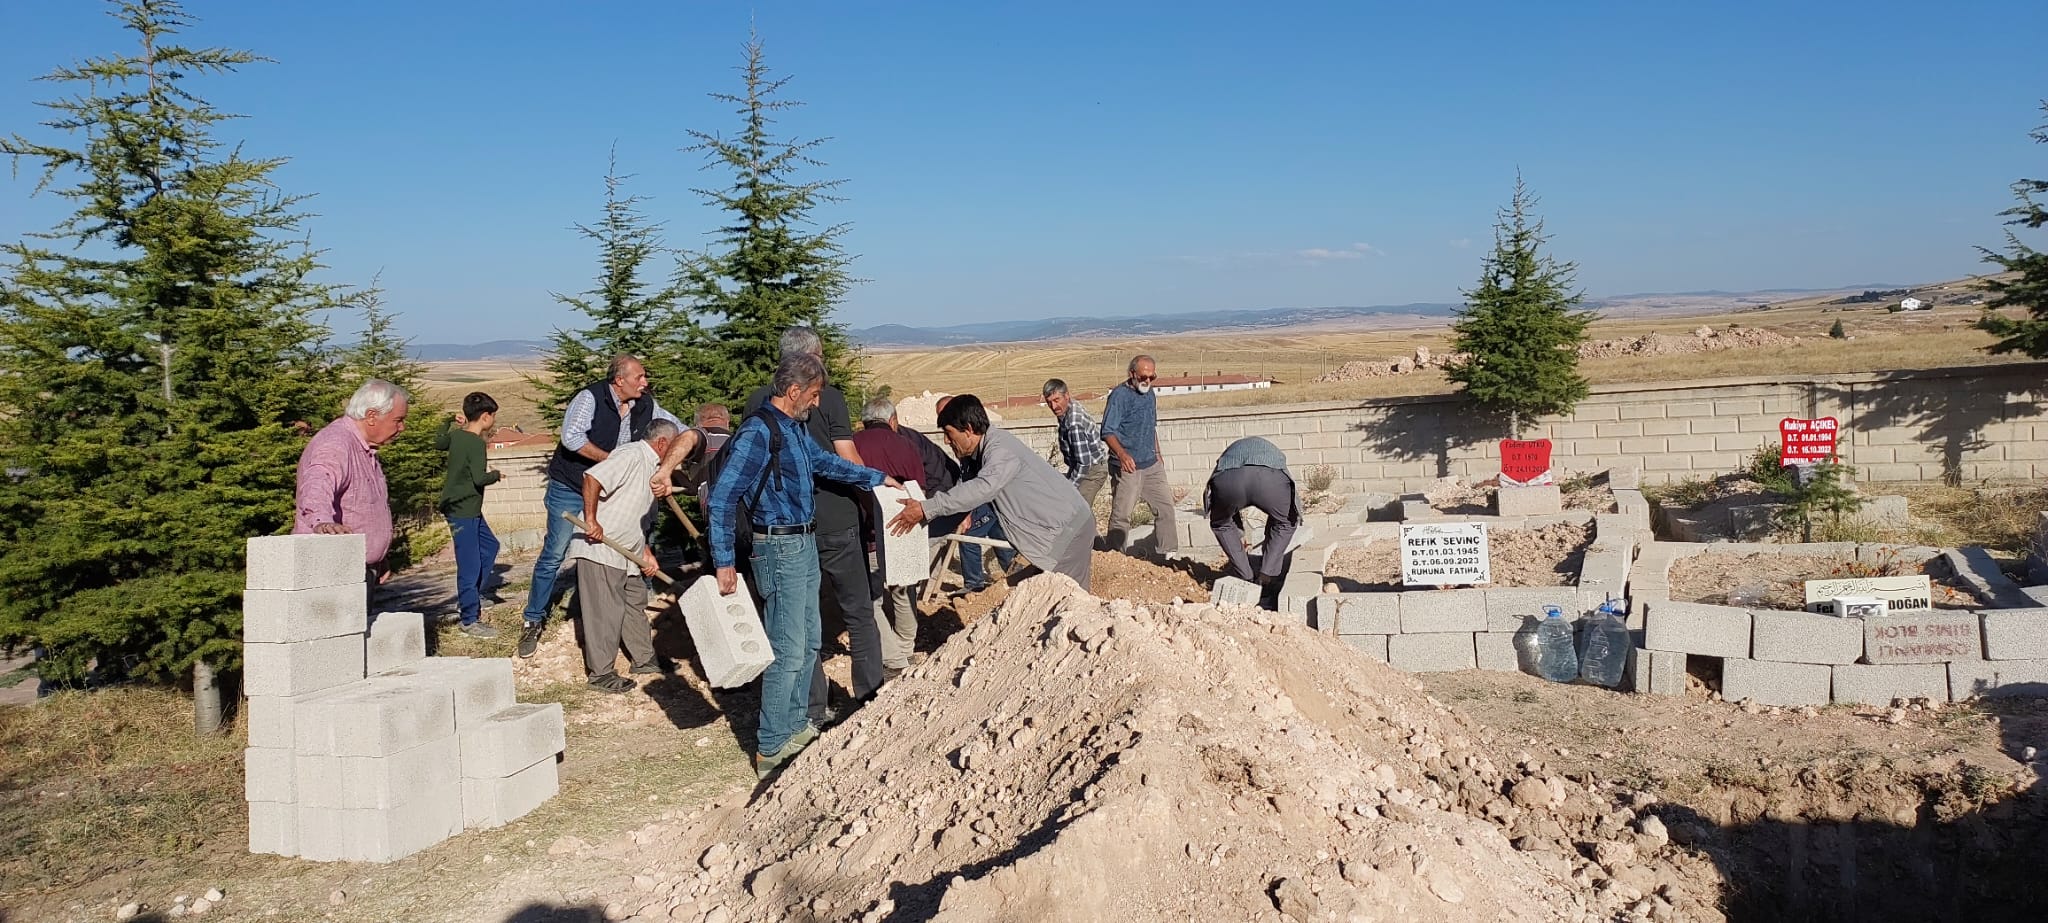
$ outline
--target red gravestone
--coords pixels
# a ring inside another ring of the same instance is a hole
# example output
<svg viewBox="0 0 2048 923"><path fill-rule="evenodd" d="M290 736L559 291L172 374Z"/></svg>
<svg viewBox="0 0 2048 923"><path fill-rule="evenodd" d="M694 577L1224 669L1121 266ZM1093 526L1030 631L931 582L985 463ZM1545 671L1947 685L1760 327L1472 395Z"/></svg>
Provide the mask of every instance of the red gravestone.
<svg viewBox="0 0 2048 923"><path fill-rule="evenodd" d="M1784 418L1780 423L1782 455L1780 465L1786 467L1815 464L1827 461L1834 456L1838 426L1837 418L1825 417L1816 419Z"/></svg>
<svg viewBox="0 0 2048 923"><path fill-rule="evenodd" d="M1506 439L1500 443L1501 465L1501 480L1503 485L1517 486L1550 483L1552 444L1549 439L1529 440Z"/></svg>

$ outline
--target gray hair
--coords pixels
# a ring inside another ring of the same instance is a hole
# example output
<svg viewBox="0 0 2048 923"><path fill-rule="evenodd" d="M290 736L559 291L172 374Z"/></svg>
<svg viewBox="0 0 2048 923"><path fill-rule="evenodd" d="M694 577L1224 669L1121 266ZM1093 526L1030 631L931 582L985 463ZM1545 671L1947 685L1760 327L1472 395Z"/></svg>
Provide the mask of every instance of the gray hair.
<svg viewBox="0 0 2048 923"><path fill-rule="evenodd" d="M381 416L391 413L397 401L410 402L410 396L406 390L391 382L376 377L365 381L348 400L345 406L345 416L359 420L364 419L373 411Z"/></svg>
<svg viewBox="0 0 2048 923"><path fill-rule="evenodd" d="M886 397L877 396L867 401L863 406L861 419L863 423L885 423L897 412L893 401Z"/></svg>
<svg viewBox="0 0 2048 923"><path fill-rule="evenodd" d="M646 431L645 441L652 441L662 439L672 439L679 435L680 429L677 424L666 419L656 419L650 423Z"/></svg>
<svg viewBox="0 0 2048 923"><path fill-rule="evenodd" d="M621 378L629 367L638 366L644 369L644 362L634 355L622 353L614 356L610 361L608 368L606 382L616 382Z"/></svg>
<svg viewBox="0 0 2048 923"><path fill-rule="evenodd" d="M822 342L818 334L811 328L804 326L793 326L784 330L780 336L779 342L780 356L786 358L793 355L823 356Z"/></svg>
<svg viewBox="0 0 2048 923"><path fill-rule="evenodd" d="M1065 394L1068 389L1066 384L1062 379L1054 378L1046 381L1042 388L1042 397L1047 399L1056 394Z"/></svg>
<svg viewBox="0 0 2048 923"><path fill-rule="evenodd" d="M1143 354L1139 354L1131 359L1127 369L1127 374L1135 374L1140 362L1151 361L1155 362L1156 369L1156 362L1151 355Z"/></svg>
<svg viewBox="0 0 2048 923"><path fill-rule="evenodd" d="M722 420L730 424L730 411L725 405L716 403L707 403L700 406L696 411L694 417L695 425L700 428L707 426L712 420Z"/></svg>
<svg viewBox="0 0 2048 923"><path fill-rule="evenodd" d="M824 382L825 370L822 360L814 355L802 353L784 355L779 362L774 374L771 389L774 396L786 395L793 388L805 388Z"/></svg>

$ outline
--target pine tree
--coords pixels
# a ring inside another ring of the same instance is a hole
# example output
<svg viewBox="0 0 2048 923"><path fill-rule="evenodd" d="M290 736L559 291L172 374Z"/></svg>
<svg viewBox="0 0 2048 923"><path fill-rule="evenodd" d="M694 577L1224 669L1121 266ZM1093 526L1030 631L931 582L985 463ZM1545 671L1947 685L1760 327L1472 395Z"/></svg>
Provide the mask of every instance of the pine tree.
<svg viewBox="0 0 2048 923"><path fill-rule="evenodd" d="M2025 245L2013 231L2007 230L2007 250L2001 254L1980 247L1986 261L1999 265L2005 271L2019 274L2017 279L1989 281L1987 288L1995 295L1977 325L2000 338L1989 348L1992 353L2018 352L2033 358L2048 358L2048 254ZM2010 187L2019 204L1999 214L2009 219L2005 224L2037 231L2048 224L2048 203L2037 197L2048 197L2048 179L2020 179ZM2005 307L2021 308L2032 316L2028 319L2013 319L1992 312ZM2036 143L2048 144L2048 122L2029 133ZM2043 101L2042 110L2048 113L2048 101Z"/></svg>
<svg viewBox="0 0 2048 923"><path fill-rule="evenodd" d="M682 275L688 295L705 314L721 318L711 337L717 343L718 377L727 399L737 399L770 380L779 356L779 334L790 325L807 325L820 333L832 379L856 406L863 387L858 350L848 341L843 327L830 321L832 307L854 283L840 242L845 224L809 231L811 212L838 199L832 194L842 180L798 181L793 176L804 167L823 166L812 154L824 140L781 140L772 135L773 114L801 104L778 96L789 78L771 79L760 40L755 36L746 45L742 95L714 93L713 98L736 105L743 124L736 139L692 130L697 143L687 150L704 152L709 167L731 172L732 183L722 190L698 190L710 204L729 214L731 222L716 230L714 251L696 255L686 263Z"/></svg>
<svg viewBox="0 0 2048 923"><path fill-rule="evenodd" d="M1848 337L1845 326L1842 320L1836 319L1828 331L1828 336L1835 339L1847 339Z"/></svg>
<svg viewBox="0 0 2048 923"><path fill-rule="evenodd" d="M339 374L331 377L337 386L332 405L340 407L357 386L369 378L381 378L403 387L410 395L406 431L378 450L378 459L386 475L396 531L387 562L396 569L410 564L410 539L422 529L431 526L445 470L445 453L435 445L439 433L449 422L442 408L425 395L420 386L427 368L408 353L410 340L399 336L394 329L395 315L384 308L382 289L374 279L370 288L356 294L352 300L363 317L364 330L358 342L335 355Z"/></svg>
<svg viewBox="0 0 2048 923"><path fill-rule="evenodd" d="M70 143L32 141L16 133L0 139L0 151L40 168L39 193L52 190L77 210L51 230L5 247L12 264L0 292L0 506L0 642L39 645L46 677L77 680L96 662L100 673L162 680L188 668L236 666L245 537L282 532L291 524L294 466L304 440L294 429L326 420L333 411L323 328L313 312L335 306L334 293L309 279L318 266L304 239L296 198L278 193L271 178L283 160L251 159L213 139L212 130L229 117L189 92L190 76L227 74L260 59L248 51L186 47L173 39L190 21L173 0L130 0L113 4L115 17L140 41L140 52L93 58L55 70L46 79L77 92L42 105L52 113L45 125Z"/></svg>
<svg viewBox="0 0 2048 923"><path fill-rule="evenodd" d="M1463 385L1465 392L1486 411L1506 417L1509 432L1519 435L1531 417L1566 413L1590 392L1586 381L1577 371L1578 352L1593 314L1575 310L1584 296L1574 288L1575 263L1560 263L1540 250L1547 241L1541 220L1532 214L1536 201L1518 174L1511 205L1500 213L1494 230L1495 250L1484 260L1481 280L1458 313L1452 348L1463 357L1446 370L1447 377Z"/></svg>
<svg viewBox="0 0 2048 923"><path fill-rule="evenodd" d="M702 332L684 301L681 281L670 280L657 287L647 279L650 261L670 253L660 238L660 225L648 222L637 208L642 198L623 194L628 175L619 174L615 149L605 177L604 215L596 225L576 225L576 231L599 247L599 268L596 286L580 295L553 294L557 302L575 309L593 323L576 330L557 329L550 337L552 346L543 375L528 378L543 394L541 409L546 419L559 420L575 392L604 377L612 357L623 352L640 357L645 363L657 401L672 412L723 393L710 373Z"/></svg>

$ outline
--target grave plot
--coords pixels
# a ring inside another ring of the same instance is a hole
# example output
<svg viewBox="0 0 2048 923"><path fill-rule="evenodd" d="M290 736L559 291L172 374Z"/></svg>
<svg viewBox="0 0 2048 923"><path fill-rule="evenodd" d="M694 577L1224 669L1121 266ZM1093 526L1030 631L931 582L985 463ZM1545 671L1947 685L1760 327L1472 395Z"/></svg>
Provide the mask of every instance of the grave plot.
<svg viewBox="0 0 2048 923"><path fill-rule="evenodd" d="M1541 528L1494 530L1487 535L1492 580L1481 586L1512 587L1575 587L1586 551L1593 541L1592 522L1561 522ZM1412 589L1403 584L1399 537L1357 545L1343 545L1333 548L1324 566L1324 580L1339 592L1385 592Z"/></svg>
<svg viewBox="0 0 2048 923"><path fill-rule="evenodd" d="M1930 582L1928 602L1933 609L1981 609L1984 603L1971 588L1954 580L1952 567L1937 549L1907 546L1869 545L1859 547L1851 542L1774 545L1771 552L1731 549L1706 551L1676 560L1669 569L1670 598L1676 601L1794 611L1808 608L1807 581L1857 581L1926 576Z"/></svg>

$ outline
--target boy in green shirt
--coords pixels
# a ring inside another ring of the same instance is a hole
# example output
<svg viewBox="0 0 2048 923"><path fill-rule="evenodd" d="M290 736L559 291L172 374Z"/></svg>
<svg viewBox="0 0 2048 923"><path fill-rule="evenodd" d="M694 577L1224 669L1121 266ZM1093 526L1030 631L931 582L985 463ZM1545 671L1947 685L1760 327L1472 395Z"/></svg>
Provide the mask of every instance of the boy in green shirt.
<svg viewBox="0 0 2048 923"><path fill-rule="evenodd" d="M462 633L485 639L496 637L496 629L479 621L483 586L493 572L500 545L482 515L483 489L501 478L499 472L489 468L484 437L493 429L498 405L488 394L473 391L464 398L460 428L444 429L436 444L449 454L439 506L449 525L457 566L457 597Z"/></svg>

